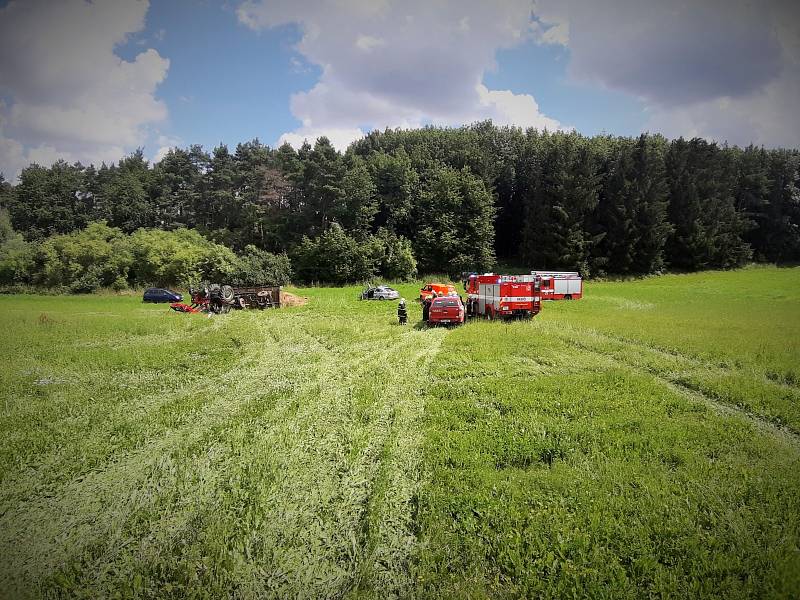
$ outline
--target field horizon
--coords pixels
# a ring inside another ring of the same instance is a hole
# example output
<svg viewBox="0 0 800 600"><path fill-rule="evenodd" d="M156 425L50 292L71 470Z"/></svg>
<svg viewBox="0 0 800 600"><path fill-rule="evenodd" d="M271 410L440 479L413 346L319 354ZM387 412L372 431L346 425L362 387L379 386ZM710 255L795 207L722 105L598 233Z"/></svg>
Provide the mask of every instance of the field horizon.
<svg viewBox="0 0 800 600"><path fill-rule="evenodd" d="M738 270L665 275L629 281L588 281L583 300L546 303L536 319L504 323L476 320L452 329L421 326L419 305L409 301L409 326L398 326L394 301L358 302L361 286L287 288L310 299L305 306L213 316L179 314L128 295L56 296L0 295L0 337L4 348L0 438L0 597L603 597L798 597L800 586L800 268L753 266ZM417 297L418 281L397 286L408 301Z"/></svg>

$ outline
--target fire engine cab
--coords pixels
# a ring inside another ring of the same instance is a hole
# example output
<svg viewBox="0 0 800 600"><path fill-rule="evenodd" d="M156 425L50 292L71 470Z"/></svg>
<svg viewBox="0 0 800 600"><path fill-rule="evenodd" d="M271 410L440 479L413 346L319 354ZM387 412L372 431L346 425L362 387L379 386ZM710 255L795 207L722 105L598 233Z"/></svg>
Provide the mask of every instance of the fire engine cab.
<svg viewBox="0 0 800 600"><path fill-rule="evenodd" d="M542 271L531 271L531 275L541 277L541 300L564 300L579 299L582 297L583 289L582 279L578 272Z"/></svg>
<svg viewBox="0 0 800 600"><path fill-rule="evenodd" d="M539 313L541 306L540 286L541 278L537 275L501 275L491 273L481 275L471 274L466 281L467 301L467 316L485 316L491 319L497 318L520 317L532 317Z"/></svg>

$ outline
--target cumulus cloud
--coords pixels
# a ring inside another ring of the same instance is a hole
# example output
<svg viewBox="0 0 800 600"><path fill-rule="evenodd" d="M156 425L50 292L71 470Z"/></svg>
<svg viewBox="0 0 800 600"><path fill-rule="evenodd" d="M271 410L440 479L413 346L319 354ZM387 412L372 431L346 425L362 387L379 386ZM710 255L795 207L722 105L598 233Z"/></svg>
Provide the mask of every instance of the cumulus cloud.
<svg viewBox="0 0 800 600"><path fill-rule="evenodd" d="M178 137L163 135L157 135L156 142L158 148L155 154L151 157L151 161L154 163L161 161L169 152L171 150L181 146L184 142Z"/></svg>
<svg viewBox="0 0 800 600"><path fill-rule="evenodd" d="M406 2L357 0L311 0L300 3L289 0L248 0L238 8L238 17L243 24L255 30L297 23L304 32L297 48L304 58L322 69L320 80L311 90L295 94L291 99L291 111L303 124L298 130L286 134L280 139L293 142L325 133L339 148L373 128L418 126L428 124L458 125L488 118L504 124L558 128L560 123L542 114L532 95L487 89L483 83L484 72L494 67L495 52L530 39L534 35L530 0L507 0L496 2L477 0L415 0Z"/></svg>
<svg viewBox="0 0 800 600"><path fill-rule="evenodd" d="M0 110L0 169L11 179L31 161L47 164L58 158L94 162L115 160L127 151L142 144L149 132L147 127L166 119L167 107L155 97L156 88L165 78L170 62L152 49L146 49L130 61L123 60L113 51L132 34L142 30L149 3L143 0L62 0L58 2L30 0L23 2L9 2L0 12L0 94L9 100Z"/></svg>
<svg viewBox="0 0 800 600"><path fill-rule="evenodd" d="M677 0L666 2L655 0L610 0L600 3L583 0L537 0L534 10L534 37L541 43L556 43L568 46L570 53L569 74L573 79L628 93L642 99L647 107L649 129L673 136L696 135L739 144L800 145L800 121L797 117L797 100L800 90L800 3L774 0L756 3L745 0Z"/></svg>

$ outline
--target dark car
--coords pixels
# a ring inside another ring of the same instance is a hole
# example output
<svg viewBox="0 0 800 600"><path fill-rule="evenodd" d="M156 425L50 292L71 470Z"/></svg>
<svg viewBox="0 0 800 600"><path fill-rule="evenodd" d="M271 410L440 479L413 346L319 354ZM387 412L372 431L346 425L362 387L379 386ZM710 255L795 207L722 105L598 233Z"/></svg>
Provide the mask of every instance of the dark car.
<svg viewBox="0 0 800 600"><path fill-rule="evenodd" d="M182 295L166 289L158 288L149 288L145 290L143 297L143 302L160 303L170 303L182 301Z"/></svg>

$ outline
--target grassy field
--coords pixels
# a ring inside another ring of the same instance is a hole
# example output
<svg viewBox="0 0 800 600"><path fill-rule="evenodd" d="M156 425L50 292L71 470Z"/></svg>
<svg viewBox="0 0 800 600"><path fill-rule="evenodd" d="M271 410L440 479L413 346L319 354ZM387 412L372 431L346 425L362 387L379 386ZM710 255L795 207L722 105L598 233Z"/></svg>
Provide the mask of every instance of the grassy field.
<svg viewBox="0 0 800 600"><path fill-rule="evenodd" d="M396 325L395 302L356 302L358 288L298 290L311 298L306 306L209 318L172 312L128 297L0 297L0 331L3 353L0 385L0 597L520 597L800 597L800 269L750 268L743 271L669 276L624 283L589 283L582 301L549 303L533 322L475 322L453 329L419 327L420 307L411 304L409 327ZM414 284L401 288L412 299Z"/></svg>

